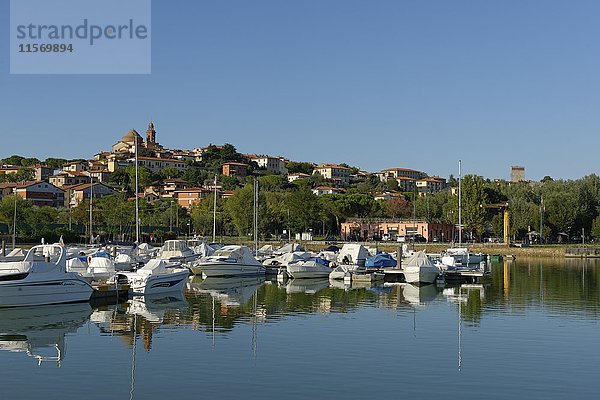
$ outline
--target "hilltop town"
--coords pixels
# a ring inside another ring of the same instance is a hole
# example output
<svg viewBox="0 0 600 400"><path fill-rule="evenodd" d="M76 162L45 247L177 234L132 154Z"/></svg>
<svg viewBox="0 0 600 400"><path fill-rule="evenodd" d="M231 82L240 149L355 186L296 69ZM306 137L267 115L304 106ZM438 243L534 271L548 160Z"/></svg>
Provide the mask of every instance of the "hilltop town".
<svg viewBox="0 0 600 400"><path fill-rule="evenodd" d="M367 172L353 165L328 163L316 164L309 160L293 161L281 156L239 153L232 144L204 146L186 150L169 148L159 143L155 123L149 122L144 138L134 129L129 130L106 151L99 152L89 159L70 160L54 158L43 160L14 156L3 159L0 169L0 199L15 195L27 204L33 215L21 228L35 238L38 226L61 225L69 232L89 235L91 224L106 236L125 238L134 217L126 212L115 222L108 211L99 213L89 222L90 198L96 203L94 209L117 207L127 209L137 193L144 206L141 218L146 233L157 237L185 232L206 235L212 230L214 202L204 200L217 198L219 234L246 236L250 229L252 205L246 192L251 190L247 183L258 178L262 192L261 229L269 237L290 239L292 234L307 238L315 236L354 240L395 240L399 238L428 241L450 241L455 238L458 219L456 179L428 175L425 171L391 166L381 171ZM474 176L465 177L464 225L466 238L495 240L502 236L503 229L497 209L484 209L482 205L512 201L511 232L516 239L541 240L535 229L541 225L537 210L541 205L543 188L551 188L549 176L542 182L526 182L524 167L513 166L511 181L487 180ZM590 232L596 215L591 214L576 227L577 216L564 217L560 214L554 222L551 214L546 220L547 235L560 239L561 235L569 237L580 226ZM525 211L519 211L517 205L521 200L514 198L516 187L525 187L532 193ZM0 231L10 235L14 215L7 204L4 215L0 215ZM134 186L136 151L138 162L138 189ZM552 195L547 195L546 206L552 207ZM46 210L40 218L39 208Z"/></svg>

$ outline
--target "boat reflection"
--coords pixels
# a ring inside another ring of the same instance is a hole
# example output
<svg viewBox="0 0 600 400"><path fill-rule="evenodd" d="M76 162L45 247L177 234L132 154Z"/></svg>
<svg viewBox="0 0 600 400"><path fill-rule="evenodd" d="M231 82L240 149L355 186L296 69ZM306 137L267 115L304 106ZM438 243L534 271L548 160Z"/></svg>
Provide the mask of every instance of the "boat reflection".
<svg viewBox="0 0 600 400"><path fill-rule="evenodd" d="M175 293L155 296L137 296L124 303L95 310L90 319L99 329L101 334L121 337L128 346L133 346L137 337L142 337L146 352L151 350L154 332L163 326L185 325L184 319L189 306L187 301L182 294Z"/></svg>
<svg viewBox="0 0 600 400"><path fill-rule="evenodd" d="M265 278L260 276L236 277L218 278L220 277L209 277L203 280L198 276L194 276L188 283L188 290L196 294L208 294L217 300L223 305L237 307L248 304L252 297L256 292L265 282Z"/></svg>
<svg viewBox="0 0 600 400"><path fill-rule="evenodd" d="M182 314L186 312L188 308L188 304L182 293L174 292L173 294L152 296L134 296L128 303L127 314L141 317L146 321L155 324L165 324L165 318L169 312L175 312L179 314Z"/></svg>
<svg viewBox="0 0 600 400"><path fill-rule="evenodd" d="M413 305L418 306L424 306L428 303L433 301L437 298L440 293L436 285L432 284L425 285L419 286L411 284L402 284L401 289L402 295L407 302Z"/></svg>
<svg viewBox="0 0 600 400"><path fill-rule="evenodd" d="M321 279L294 279L290 280L286 283L285 288L287 294L301 293L308 294L315 294L320 291L329 287L329 278L323 278Z"/></svg>
<svg viewBox="0 0 600 400"><path fill-rule="evenodd" d="M87 322L92 312L91 306L86 303L68 304L45 306L4 309L0 310L0 351L21 352L37 360L39 366L44 362L54 362L58 367L65 356L65 335L75 332Z"/></svg>

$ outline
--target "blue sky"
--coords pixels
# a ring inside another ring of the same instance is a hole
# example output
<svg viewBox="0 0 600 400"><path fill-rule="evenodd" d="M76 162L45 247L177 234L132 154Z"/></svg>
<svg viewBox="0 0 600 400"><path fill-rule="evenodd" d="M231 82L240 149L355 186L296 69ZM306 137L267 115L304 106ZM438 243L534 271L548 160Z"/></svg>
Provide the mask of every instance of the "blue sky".
<svg viewBox="0 0 600 400"><path fill-rule="evenodd" d="M149 119L155 122L159 143L172 148L192 148L209 144L233 143L241 152L281 155L293 160L321 162L345 162L373 172L388 167L410 167L445 176L456 174L458 158L463 160L463 173L475 173L492 178L508 178L511 165L525 165L527 178L540 179L545 175L569 179L600 172L598 158L600 118L600 1L396 1L313 0L291 1L152 1L152 75L10 75L8 55L8 0L1 1L0 80L0 158L15 153L27 156L90 157L99 150L107 150L131 127L144 133Z"/></svg>

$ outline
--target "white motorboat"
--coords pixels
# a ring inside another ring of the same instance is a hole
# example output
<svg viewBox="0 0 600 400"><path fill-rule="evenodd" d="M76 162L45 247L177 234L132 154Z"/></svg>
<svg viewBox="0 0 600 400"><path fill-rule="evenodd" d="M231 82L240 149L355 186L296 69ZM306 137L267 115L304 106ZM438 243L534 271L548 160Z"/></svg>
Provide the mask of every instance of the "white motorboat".
<svg viewBox="0 0 600 400"><path fill-rule="evenodd" d="M146 265L134 272L124 272L118 273L116 279L120 282L125 283L130 285L131 290L134 295L150 295L182 291L189 275L189 270L180 266L180 264L172 265L161 259L151 259Z"/></svg>
<svg viewBox="0 0 600 400"><path fill-rule="evenodd" d="M485 255L481 254L482 253L476 254L471 252L466 248L461 247L457 248L449 248L442 254L441 261L442 265L448 267L466 267L470 265L477 265L485 260Z"/></svg>
<svg viewBox="0 0 600 400"><path fill-rule="evenodd" d="M266 273L277 273L281 270L285 270L289 264L301 261L307 261L312 257L312 253L301 251L292 252L283 254L275 257L264 260L262 264L266 269Z"/></svg>
<svg viewBox="0 0 600 400"><path fill-rule="evenodd" d="M437 277L441 272L439 268L433 264L424 251L420 251L408 259L403 267L404 276L407 283L418 284L424 283L422 284L434 283Z"/></svg>
<svg viewBox="0 0 600 400"><path fill-rule="evenodd" d="M93 281L100 282L105 282L115 275L115 266L113 261L107 256L99 255L95 256L91 254L88 258L87 274L83 276L87 278L90 276Z"/></svg>
<svg viewBox="0 0 600 400"><path fill-rule="evenodd" d="M358 244L344 244L339 252L337 256L337 265L356 265L362 267L364 267L367 258L371 257L368 250L365 246Z"/></svg>
<svg viewBox="0 0 600 400"><path fill-rule="evenodd" d="M334 280L342 280L348 277L358 269L358 265L339 265L331 271L329 275L329 279Z"/></svg>
<svg viewBox="0 0 600 400"><path fill-rule="evenodd" d="M194 274L206 277L238 276L265 275L265 269L263 265L254 258L249 248L245 246L231 245L222 247L211 256L202 258L192 263L190 268Z"/></svg>
<svg viewBox="0 0 600 400"><path fill-rule="evenodd" d="M160 259L171 262L179 262L183 264L193 261L199 258L200 254L195 253L192 249L189 248L185 240L167 240L162 247L158 255Z"/></svg>
<svg viewBox="0 0 600 400"><path fill-rule="evenodd" d="M28 306L90 301L93 290L92 286L79 274L66 271L66 250L62 245L55 244L53 245L41 245L35 246L29 250L23 261L0 263L0 307Z"/></svg>
<svg viewBox="0 0 600 400"><path fill-rule="evenodd" d="M328 278L332 270L328 265L327 261L317 258L313 258L306 261L299 261L288 264L287 269L287 273L295 279L320 278Z"/></svg>

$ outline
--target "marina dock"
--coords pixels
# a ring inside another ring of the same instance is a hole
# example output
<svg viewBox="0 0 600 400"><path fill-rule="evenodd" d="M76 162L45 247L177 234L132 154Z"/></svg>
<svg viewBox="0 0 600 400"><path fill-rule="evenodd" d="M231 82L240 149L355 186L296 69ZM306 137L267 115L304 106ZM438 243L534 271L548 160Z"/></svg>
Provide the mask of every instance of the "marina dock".
<svg viewBox="0 0 600 400"><path fill-rule="evenodd" d="M124 301L128 300L130 288L129 285L121 284L116 285L112 284L92 284L94 290L90 299L90 302L95 303L101 303L115 301Z"/></svg>
<svg viewBox="0 0 600 400"><path fill-rule="evenodd" d="M450 271L446 270L440 275L446 280L455 282L458 281L468 283L473 283L478 282L481 278L485 276L485 272L482 270L458 270ZM385 282L405 282L404 272L402 269L394 268L387 268L382 270L384 277Z"/></svg>

